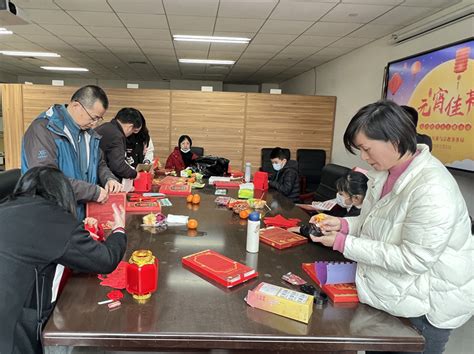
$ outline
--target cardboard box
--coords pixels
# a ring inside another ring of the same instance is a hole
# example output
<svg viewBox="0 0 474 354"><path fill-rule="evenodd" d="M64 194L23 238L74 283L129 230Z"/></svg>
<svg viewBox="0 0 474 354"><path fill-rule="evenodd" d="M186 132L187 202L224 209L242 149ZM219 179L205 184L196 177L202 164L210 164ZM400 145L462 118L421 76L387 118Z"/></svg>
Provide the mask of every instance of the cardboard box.
<svg viewBox="0 0 474 354"><path fill-rule="evenodd" d="M262 282L254 290L249 290L245 301L251 306L257 308L270 312L305 323L308 323L312 315L314 298L312 296L285 288Z"/></svg>

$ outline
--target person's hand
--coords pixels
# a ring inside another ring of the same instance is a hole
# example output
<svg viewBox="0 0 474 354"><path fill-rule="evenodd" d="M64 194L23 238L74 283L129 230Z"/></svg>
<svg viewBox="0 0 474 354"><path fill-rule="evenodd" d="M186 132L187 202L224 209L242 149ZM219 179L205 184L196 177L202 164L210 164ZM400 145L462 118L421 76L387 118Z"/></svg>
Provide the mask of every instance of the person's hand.
<svg viewBox="0 0 474 354"><path fill-rule="evenodd" d="M341 222L339 218L325 214L323 219L318 222L316 222L315 218L316 220L317 215L313 216L310 220L310 222L316 224L320 227L322 231L339 231L341 228Z"/></svg>
<svg viewBox="0 0 474 354"><path fill-rule="evenodd" d="M121 205L117 206L114 202L112 206L114 214L114 221L112 229L121 228L125 228L125 210L123 206Z"/></svg>
<svg viewBox="0 0 474 354"><path fill-rule="evenodd" d="M104 204L108 199L108 194L106 190L104 188L100 187L100 192L99 196L97 200L98 203L100 203Z"/></svg>
<svg viewBox="0 0 474 354"><path fill-rule="evenodd" d="M336 238L337 232L333 231L331 231L322 236L316 236L310 235L310 237L313 242L320 243L327 247L333 247Z"/></svg>
<svg viewBox="0 0 474 354"><path fill-rule="evenodd" d="M294 227L291 227L286 230L288 231L298 233L300 232L300 227L298 226Z"/></svg>
<svg viewBox="0 0 474 354"><path fill-rule="evenodd" d="M98 220L92 217L86 217L83 222L84 222L84 224L89 226L92 227L98 228Z"/></svg>
<svg viewBox="0 0 474 354"><path fill-rule="evenodd" d="M106 184L105 187L106 191L109 193L117 193L122 191L123 189L123 185L117 181L113 179L109 179Z"/></svg>

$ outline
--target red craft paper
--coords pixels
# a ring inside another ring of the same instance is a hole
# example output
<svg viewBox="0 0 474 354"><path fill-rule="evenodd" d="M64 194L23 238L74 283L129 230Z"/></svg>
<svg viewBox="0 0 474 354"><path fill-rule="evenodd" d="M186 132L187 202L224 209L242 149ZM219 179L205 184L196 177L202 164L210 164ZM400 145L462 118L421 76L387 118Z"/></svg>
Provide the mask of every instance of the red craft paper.
<svg viewBox="0 0 474 354"><path fill-rule="evenodd" d="M240 182L242 181L215 181L213 185L217 188L238 189L242 183Z"/></svg>
<svg viewBox="0 0 474 354"><path fill-rule="evenodd" d="M122 299L124 295L123 294L120 290L112 290L107 293L107 297L108 299L116 301Z"/></svg>
<svg viewBox="0 0 474 354"><path fill-rule="evenodd" d="M303 269L311 278L328 296L331 300L335 303L359 302L356 286L354 283L338 284L327 285L321 286L320 282L316 274L314 267L314 263L303 263L302 266Z"/></svg>
<svg viewBox="0 0 474 354"><path fill-rule="evenodd" d="M211 279L228 288L232 287L253 278L257 277L258 273L252 268L224 256L212 250L205 250L182 258L182 264Z"/></svg>
<svg viewBox="0 0 474 354"><path fill-rule="evenodd" d="M278 249L282 249L289 248L303 244L308 242L307 238L286 230L279 227L271 227L260 230L260 241Z"/></svg>
<svg viewBox="0 0 474 354"><path fill-rule="evenodd" d="M288 219L279 214L273 217L265 217L264 220L263 220L266 226L272 226L286 228L294 227L298 225L298 224L301 220L297 218L292 218Z"/></svg>
<svg viewBox="0 0 474 354"><path fill-rule="evenodd" d="M109 229L112 227L108 225L108 221L109 222L113 223L114 219L114 214L112 204L116 204L118 208L121 204L125 210L125 203L126 197L125 193L113 193L108 195L109 197L106 203L103 204L95 202L88 202L86 208L86 216L95 218L98 222L99 226L105 229Z"/></svg>
<svg viewBox="0 0 474 354"><path fill-rule="evenodd" d="M105 275L98 275L98 277L101 281L100 285L105 286L111 287L117 289L125 289L127 282L127 271L128 263L122 260L117 267L112 273Z"/></svg>

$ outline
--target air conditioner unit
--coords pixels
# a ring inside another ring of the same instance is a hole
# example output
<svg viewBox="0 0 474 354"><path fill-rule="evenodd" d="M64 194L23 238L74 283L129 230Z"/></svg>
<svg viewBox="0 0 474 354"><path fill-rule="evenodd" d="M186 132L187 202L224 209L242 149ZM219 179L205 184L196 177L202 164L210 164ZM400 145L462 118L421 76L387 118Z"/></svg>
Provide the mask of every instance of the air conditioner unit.
<svg viewBox="0 0 474 354"><path fill-rule="evenodd" d="M8 26L21 25L30 24L24 11L17 7L13 2L6 0L0 0L0 26Z"/></svg>
<svg viewBox="0 0 474 354"><path fill-rule="evenodd" d="M397 44L402 43L420 36L435 30L454 23L472 16L474 15L474 5L468 5L438 18L420 25L408 30L404 31L402 30L398 32L392 34L390 42L393 44Z"/></svg>

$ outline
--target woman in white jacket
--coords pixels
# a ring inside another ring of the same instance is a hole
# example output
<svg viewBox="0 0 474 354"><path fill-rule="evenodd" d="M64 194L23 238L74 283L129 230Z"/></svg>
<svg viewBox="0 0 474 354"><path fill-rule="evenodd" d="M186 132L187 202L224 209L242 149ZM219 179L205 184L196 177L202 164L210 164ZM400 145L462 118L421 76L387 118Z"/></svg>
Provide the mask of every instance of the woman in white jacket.
<svg viewBox="0 0 474 354"><path fill-rule="evenodd" d="M467 322L472 316L474 306L473 285L473 246L470 221L466 204L454 179L441 162L431 155L426 145L416 145L416 131L410 119L398 105L389 101L380 101L364 107L353 117L344 134L344 143L348 151L360 150L361 157L375 169L369 172L369 185L360 216L344 219L327 216L321 225L327 234L316 240L343 253L345 257L358 263L356 281L359 297L362 302L396 316L405 317L422 333L426 341L424 353L443 353L451 331Z"/></svg>

